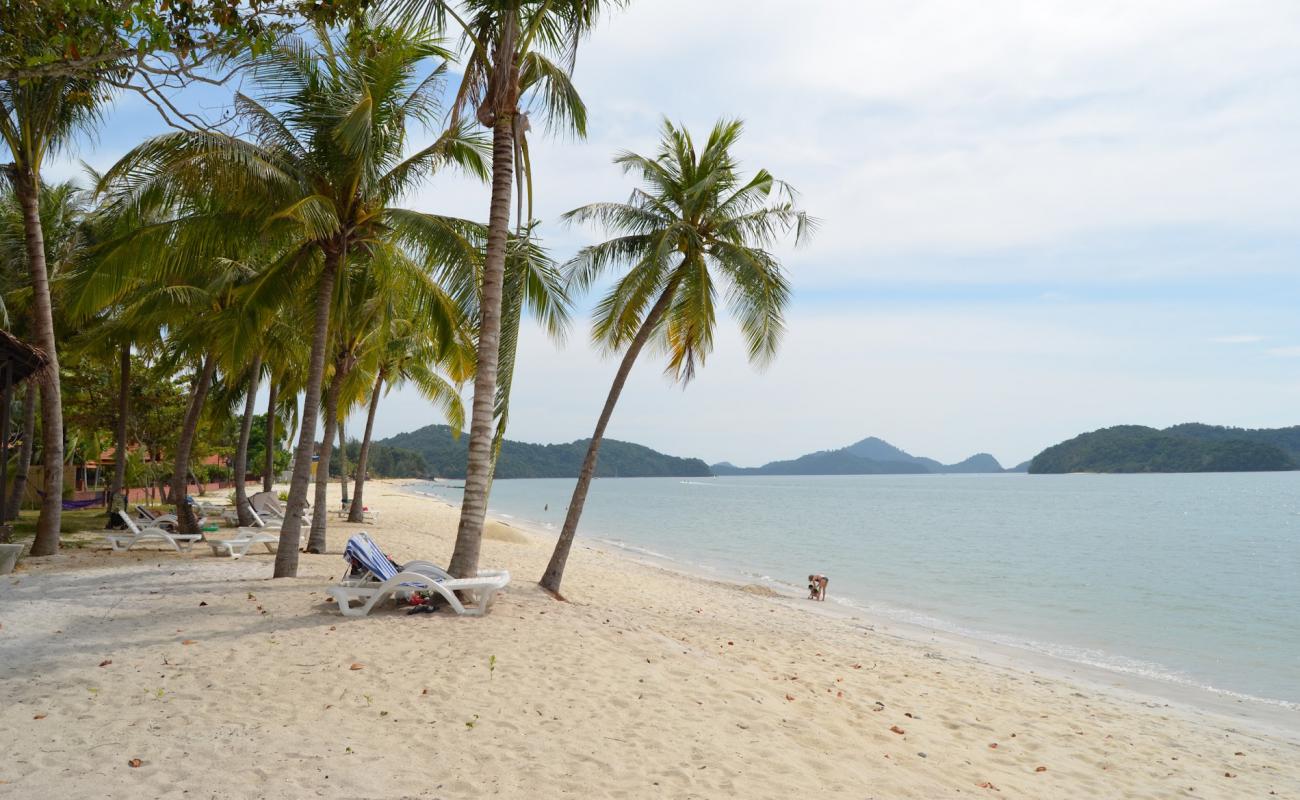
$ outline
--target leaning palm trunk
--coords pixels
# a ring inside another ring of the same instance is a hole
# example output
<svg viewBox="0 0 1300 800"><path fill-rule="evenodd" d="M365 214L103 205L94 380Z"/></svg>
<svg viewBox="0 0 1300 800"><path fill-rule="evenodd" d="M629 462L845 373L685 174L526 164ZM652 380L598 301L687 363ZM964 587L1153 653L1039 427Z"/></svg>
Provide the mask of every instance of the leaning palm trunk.
<svg viewBox="0 0 1300 800"><path fill-rule="evenodd" d="M493 135L493 178L488 237L483 273L476 371L463 500L456 542L449 568L450 573L458 577L471 577L477 574L483 526L491 477L493 426L501 321L501 308L513 178L513 119L511 114L502 112L495 119Z"/></svg>
<svg viewBox="0 0 1300 800"><path fill-rule="evenodd" d="M36 382L29 382L26 389L23 406L22 438L12 491L6 508L10 520L18 518L20 506L26 490L33 451L33 441L35 434L37 387Z"/></svg>
<svg viewBox="0 0 1300 800"><path fill-rule="evenodd" d="M246 400L234 462L234 473L237 517L239 526L244 527L252 525L253 518L250 512L246 483L248 451L255 408L256 393L258 389L262 359L260 354L255 357L247 390Z"/></svg>
<svg viewBox="0 0 1300 800"><path fill-rule="evenodd" d="M198 521L187 499L187 491L191 451L201 416L202 409L216 366L216 359L210 354L205 354L200 373L194 385L174 456L171 484L172 501L175 505L180 531L184 533L197 533Z"/></svg>
<svg viewBox="0 0 1300 800"><path fill-rule="evenodd" d="M310 480L311 463L328 341L330 311L335 281L344 254L336 246L326 250L324 264L317 288L316 314L306 390L300 425L299 441L295 451L289 494L276 557L273 577L296 577L298 562L301 528L301 516L305 506Z"/></svg>
<svg viewBox="0 0 1300 800"><path fill-rule="evenodd" d="M341 359L336 365L336 370L329 386L326 390L324 428L316 471L314 506L310 527L309 540L306 548L307 552L316 554L325 553L327 546L327 497L330 463L332 459L333 441L337 428L337 412L339 395L347 372L345 365Z"/></svg>
<svg viewBox="0 0 1300 800"><path fill-rule="evenodd" d="M340 420L337 427L338 439L340 476L342 503L346 508L348 503L347 465L348 467L346 446L345 427L344 422Z"/></svg>
<svg viewBox="0 0 1300 800"><path fill-rule="evenodd" d="M59 369L43 233L39 212L40 177L33 171L14 169L12 173L14 188L22 207L26 245L32 289L32 319L36 345L43 350L48 362L40 378L41 383L43 495L31 556L43 556L57 554L60 542L63 478L63 427Z"/></svg>
<svg viewBox="0 0 1300 800"><path fill-rule="evenodd" d="M269 395L266 422L265 460L262 481L262 491L267 492L273 491L275 452L276 438L275 434L276 406L278 398L278 385L273 378L269 386Z"/></svg>
<svg viewBox="0 0 1300 800"><path fill-rule="evenodd" d="M110 493L109 512L111 513L119 497L122 499L122 509L125 510L129 504L125 495L126 490L127 426L130 398L130 343L123 346L120 357L118 411L116 426L116 449L114 471Z"/></svg>
<svg viewBox="0 0 1300 800"><path fill-rule="evenodd" d="M675 280L666 287L649 313L631 343L621 362L589 444L568 509L564 525L540 585L558 596L564 571L587 495L594 476L599 451L607 425L633 366L643 347L669 307L676 284Z"/></svg>
<svg viewBox="0 0 1300 800"><path fill-rule="evenodd" d="M383 382L382 373L376 380L368 410L366 425L363 438L359 449L352 501L348 521L356 523L364 522L363 507L363 492L368 466L368 457L377 407L380 399Z"/></svg>

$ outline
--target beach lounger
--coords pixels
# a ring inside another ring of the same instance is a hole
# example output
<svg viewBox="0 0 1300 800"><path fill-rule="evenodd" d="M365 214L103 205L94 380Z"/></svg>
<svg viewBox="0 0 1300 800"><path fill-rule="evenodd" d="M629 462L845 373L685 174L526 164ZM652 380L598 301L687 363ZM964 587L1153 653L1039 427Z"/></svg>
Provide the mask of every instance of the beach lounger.
<svg viewBox="0 0 1300 800"><path fill-rule="evenodd" d="M427 561L410 562L400 567L383 554L366 533L360 532L349 539L343 555L349 564L349 572L338 585L330 588L327 593L338 602L340 612L346 616L364 616L387 599L404 599L419 591L435 592L440 595L458 615L484 616L496 594L507 586L510 580L509 571L480 571L476 578L456 579L439 567ZM472 598L468 607L457 596L458 591ZM352 602L360 602L359 606L353 607Z"/></svg>
<svg viewBox="0 0 1300 800"><path fill-rule="evenodd" d="M142 527L157 527L173 532L179 530L179 522L175 513L154 514L142 505L135 505L137 515L134 521ZM207 523L207 506L196 506L197 523L200 527Z"/></svg>
<svg viewBox="0 0 1300 800"><path fill-rule="evenodd" d="M284 505L274 492L258 492L248 497L251 509L264 516L277 516L283 518L285 514Z"/></svg>
<svg viewBox="0 0 1300 800"><path fill-rule="evenodd" d="M275 554L278 548L279 536L263 533L250 532L230 539L208 539L207 542L214 556L226 555L233 559L238 559L245 555L252 549L260 544L265 546L268 552ZM250 531L250 529L239 529L243 531Z"/></svg>
<svg viewBox="0 0 1300 800"><path fill-rule="evenodd" d="M187 534L175 533L152 524L142 528L136 520L127 515L120 515L127 526L129 533L115 533L105 534L104 539L115 553L129 550L136 544L143 541L164 541L178 552L190 551L194 543L203 539L203 534Z"/></svg>
<svg viewBox="0 0 1300 800"><path fill-rule="evenodd" d="M268 524L280 525L285 517L285 510L283 504L273 492L260 492L248 497L249 509L255 517L260 516L263 521L253 523L258 527L268 526ZM238 525L238 512L233 506L222 512L222 519L230 525ZM305 508L302 516L305 521L308 516Z"/></svg>
<svg viewBox="0 0 1300 800"><path fill-rule="evenodd" d="M379 511L375 509L364 508L362 512L363 520L363 524L378 525ZM334 511L335 515L337 519L346 520L350 515L350 507L343 507Z"/></svg>
<svg viewBox="0 0 1300 800"><path fill-rule="evenodd" d="M279 528L284 520L270 520L271 524L255 511L249 508L255 525L249 527L239 527L235 536L229 539L211 539L207 542L214 556L226 555L236 559L245 555L253 548L260 544L265 546L268 552L276 553L279 541Z"/></svg>

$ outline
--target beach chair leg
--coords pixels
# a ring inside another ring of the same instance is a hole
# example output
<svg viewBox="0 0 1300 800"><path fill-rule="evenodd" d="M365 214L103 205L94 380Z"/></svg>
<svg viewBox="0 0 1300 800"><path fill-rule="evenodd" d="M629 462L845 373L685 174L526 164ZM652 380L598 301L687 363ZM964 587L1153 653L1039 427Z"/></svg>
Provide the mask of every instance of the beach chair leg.
<svg viewBox="0 0 1300 800"><path fill-rule="evenodd" d="M468 613L465 607L456 596L455 592L448 589L440 583L432 582L429 587L440 594L448 603L451 608L459 615L464 615Z"/></svg>

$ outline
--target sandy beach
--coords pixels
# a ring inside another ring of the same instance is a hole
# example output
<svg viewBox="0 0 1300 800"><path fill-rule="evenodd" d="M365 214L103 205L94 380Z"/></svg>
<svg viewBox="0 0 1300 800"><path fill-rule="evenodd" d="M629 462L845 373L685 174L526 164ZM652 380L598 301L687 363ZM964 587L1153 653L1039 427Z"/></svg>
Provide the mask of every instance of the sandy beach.
<svg viewBox="0 0 1300 800"><path fill-rule="evenodd" d="M92 546L26 562L0 581L0 729L6 732L8 754L0 765L0 796L29 798L500 797L1189 798L1300 797L1300 746L1294 738L1211 713L1196 714L1004 664L988 663L956 649L872 630L860 620L810 612L809 602L683 575L580 544L574 551L561 604L535 586L550 551L544 538L493 521L483 544L483 566L511 569L515 581L483 620L385 610L363 619L344 619L324 593L344 570L340 553L349 534L364 527L398 562L419 557L445 563L452 549L457 510L391 483L375 483L366 498L382 515L376 527L331 522L329 555L303 555L298 579L271 581L271 556L261 552L238 561L158 550L112 554Z"/></svg>

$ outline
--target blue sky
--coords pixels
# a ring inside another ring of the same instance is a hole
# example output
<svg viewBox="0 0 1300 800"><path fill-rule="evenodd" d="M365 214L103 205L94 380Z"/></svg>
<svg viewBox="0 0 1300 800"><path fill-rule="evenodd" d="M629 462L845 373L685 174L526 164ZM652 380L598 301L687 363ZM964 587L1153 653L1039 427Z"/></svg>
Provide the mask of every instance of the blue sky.
<svg viewBox="0 0 1300 800"><path fill-rule="evenodd" d="M667 383L653 358L639 364L608 434L671 452L751 465L878 435L912 452L952 461L986 450L1010 465L1078 432L1117 423L1164 425L1190 420L1247 426L1300 424L1300 328L1295 319L1300 232L1300 5L1284 0L1100 2L924 0L802 3L795 14L775 0L640 0L599 28L580 55L576 81L590 107L591 131L585 142L539 136L534 147L539 216L547 245L562 259L600 232L559 228L558 214L585 202L624 198L632 186L608 161L618 149L652 151L661 114L702 131L720 116L739 116L748 123L741 158L792 183L823 227L811 246L782 252L796 291L782 355L766 372L752 370L729 323L720 330L717 351L686 390ZM522 343L511 437L552 443L588 436L615 366L588 347L584 323L559 348L534 332ZM139 100L124 97L97 144L76 154L101 169L159 125ZM409 199L414 207L480 218L486 216L487 188L449 176ZM377 430L384 436L439 420L416 396L398 392L382 405Z"/></svg>

